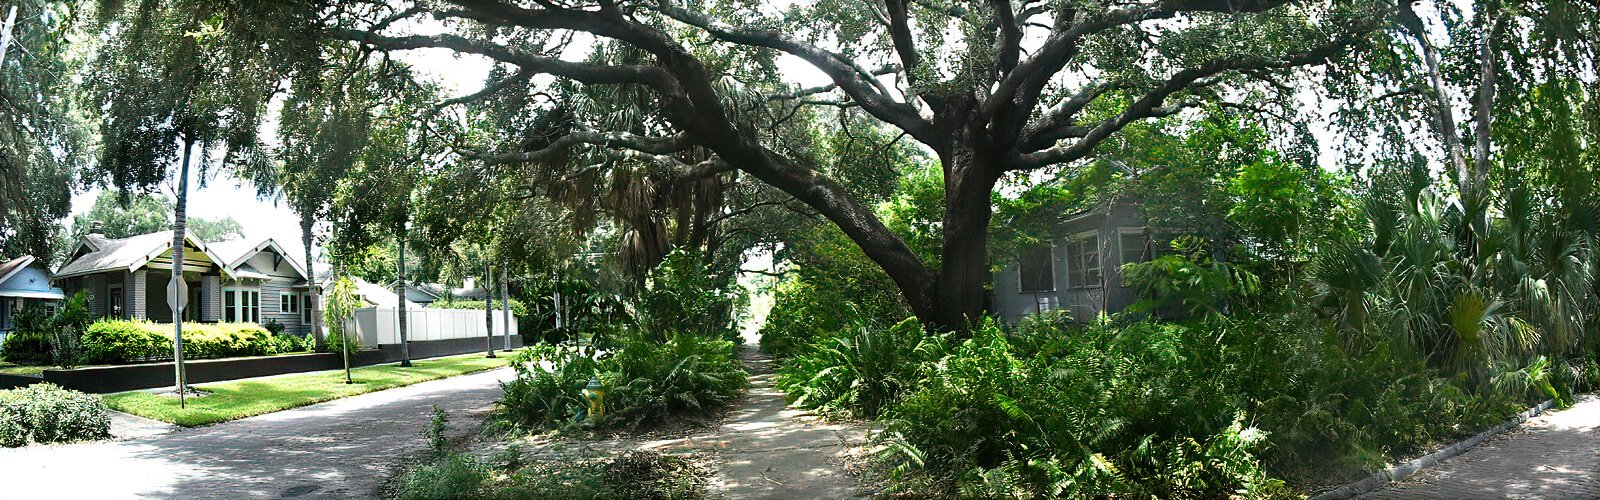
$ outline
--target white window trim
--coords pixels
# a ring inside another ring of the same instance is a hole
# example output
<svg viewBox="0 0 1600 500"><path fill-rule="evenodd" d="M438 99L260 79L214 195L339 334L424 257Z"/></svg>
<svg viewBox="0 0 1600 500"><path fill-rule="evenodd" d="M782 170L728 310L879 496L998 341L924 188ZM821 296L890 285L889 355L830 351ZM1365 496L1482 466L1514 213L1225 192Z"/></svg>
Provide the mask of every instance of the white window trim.
<svg viewBox="0 0 1600 500"><path fill-rule="evenodd" d="M228 295L235 294L234 310L235 314L235 322L253 322L260 323L261 308L259 288L234 286L236 287L223 287L222 291L223 297L221 303L222 312L218 321L228 322L227 317L229 310L226 299ZM250 308L244 304L243 295L237 292L256 293L256 304L254 308L256 314L252 321L246 313Z"/></svg>
<svg viewBox="0 0 1600 500"><path fill-rule="evenodd" d="M1079 232L1069 235L1063 241L1063 246L1067 247L1073 243L1085 240L1092 240L1094 244L1097 264L1096 269L1101 281L1104 282L1104 257L1098 229ZM1101 288L1103 283L1083 284L1072 283L1072 276L1073 256L1067 253L1064 257L1067 276L1067 289L1071 290L1078 289L1090 289ZM1070 251L1070 247L1063 250Z"/></svg>
<svg viewBox="0 0 1600 500"><path fill-rule="evenodd" d="M300 301L299 294L284 292L279 292L279 314L294 314L298 315L300 312Z"/></svg>
<svg viewBox="0 0 1600 500"><path fill-rule="evenodd" d="M1057 271L1054 259L1056 255L1056 245L1054 241L1050 241L1045 245L1048 249L1051 274L1049 282L1049 288L1040 290L1024 290L1022 283L1023 276L1022 269L1022 260L1020 254L1018 261L1017 287L1020 295L1029 295L1045 293L1053 293L1057 291Z"/></svg>

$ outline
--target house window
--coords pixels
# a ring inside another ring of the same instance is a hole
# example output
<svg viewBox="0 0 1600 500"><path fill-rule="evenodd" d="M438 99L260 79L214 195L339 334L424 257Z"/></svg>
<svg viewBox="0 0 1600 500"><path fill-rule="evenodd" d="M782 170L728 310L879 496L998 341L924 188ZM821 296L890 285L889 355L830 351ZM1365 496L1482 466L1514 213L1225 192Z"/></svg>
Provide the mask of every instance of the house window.
<svg viewBox="0 0 1600 500"><path fill-rule="evenodd" d="M1128 264L1146 262L1154 259L1157 255L1152 245L1150 235L1142 233L1124 233L1120 235L1121 264Z"/></svg>
<svg viewBox="0 0 1600 500"><path fill-rule="evenodd" d="M224 321L229 322L260 322L260 294L258 290L242 289L225 289L224 294Z"/></svg>
<svg viewBox="0 0 1600 500"><path fill-rule="evenodd" d="M1019 262L1020 282L1019 290L1023 293L1054 291L1053 249L1049 246L1026 248L1022 250Z"/></svg>
<svg viewBox="0 0 1600 500"><path fill-rule="evenodd" d="M302 300L301 317L302 324L309 325L312 321L312 298L310 294L302 294L301 297Z"/></svg>
<svg viewBox="0 0 1600 500"><path fill-rule="evenodd" d="M281 293L279 299L280 313L298 314L300 311L300 304L295 295L287 293Z"/></svg>
<svg viewBox="0 0 1600 500"><path fill-rule="evenodd" d="M124 313L124 302L123 289L122 285L113 285L108 287L108 299L107 310L110 317L122 318Z"/></svg>
<svg viewBox="0 0 1600 500"><path fill-rule="evenodd" d="M1098 237L1092 233L1086 235L1068 242L1065 246L1067 260L1068 282L1068 288L1084 288L1097 287L1101 285L1101 273L1098 249Z"/></svg>

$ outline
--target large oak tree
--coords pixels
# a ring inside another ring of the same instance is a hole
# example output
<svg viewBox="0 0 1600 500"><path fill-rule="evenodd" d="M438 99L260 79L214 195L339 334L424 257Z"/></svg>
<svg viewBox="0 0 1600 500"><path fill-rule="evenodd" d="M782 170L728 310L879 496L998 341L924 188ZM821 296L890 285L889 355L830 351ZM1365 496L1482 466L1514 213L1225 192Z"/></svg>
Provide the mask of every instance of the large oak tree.
<svg viewBox="0 0 1600 500"><path fill-rule="evenodd" d="M454 0L441 2L306 2L295 19L274 19L278 24L383 52L436 48L492 59L501 69L483 90L443 104L472 106L500 95L549 86L551 78L582 88L620 88L635 93L657 120L619 120L582 115L542 139L458 144L467 159L493 165L547 162L577 147L622 151L676 166L688 177L736 170L783 191L842 229L897 285L915 314L928 323L958 329L983 313L988 267L986 239L996 185L1007 176L1075 165L1095 154L1097 146L1133 122L1172 115L1202 103L1244 98L1256 90L1281 89L1297 69L1342 56L1391 16L1392 3L1338 0L1298 2L1271 0L1030 1L949 2L936 0L820 1L778 9L757 2L711 1ZM808 106L857 109L930 150L944 172L943 241L937 265L927 264L862 201L814 161L776 144L770 121L748 119L752 108L797 109ZM782 81L775 62L782 57L803 61L832 82L810 88ZM753 66L779 81L754 82L748 76Z"/></svg>

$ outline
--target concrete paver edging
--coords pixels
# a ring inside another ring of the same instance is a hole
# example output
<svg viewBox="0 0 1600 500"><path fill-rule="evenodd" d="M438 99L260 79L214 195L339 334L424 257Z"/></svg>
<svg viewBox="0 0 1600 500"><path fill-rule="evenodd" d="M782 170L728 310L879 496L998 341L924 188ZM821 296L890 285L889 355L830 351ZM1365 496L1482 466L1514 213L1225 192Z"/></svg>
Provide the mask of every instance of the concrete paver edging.
<svg viewBox="0 0 1600 500"><path fill-rule="evenodd" d="M1513 429L1530 419L1539 415L1554 405L1554 400L1547 400L1497 426L1430 454L1377 472L1368 477L1315 496L1310 500L1344 500L1379 489L1390 483L1401 481L1428 467L1461 454L1489 438Z"/></svg>

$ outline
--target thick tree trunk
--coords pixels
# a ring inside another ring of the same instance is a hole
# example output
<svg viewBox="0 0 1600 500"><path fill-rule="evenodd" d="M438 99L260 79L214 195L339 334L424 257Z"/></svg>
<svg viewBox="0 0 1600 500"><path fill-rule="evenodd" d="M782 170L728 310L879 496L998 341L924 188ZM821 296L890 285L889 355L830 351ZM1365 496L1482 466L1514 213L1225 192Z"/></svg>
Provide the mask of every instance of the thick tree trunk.
<svg viewBox="0 0 1600 500"><path fill-rule="evenodd" d="M992 215L991 196L997 177L996 156L969 140L953 144L951 153L941 160L943 164L946 201L940 266L936 284L932 292L933 306L927 315L919 314L919 319L937 328L954 331L963 331L981 318L985 312L985 288L989 280L987 246L988 228Z"/></svg>
<svg viewBox="0 0 1600 500"><path fill-rule="evenodd" d="M304 305L311 320L310 325L316 348L320 351L324 347L326 342L322 326L322 320L320 312L320 295L314 269L313 250L313 230L315 221L310 214L301 214L301 226L304 245L305 269L307 276L309 301Z"/></svg>

